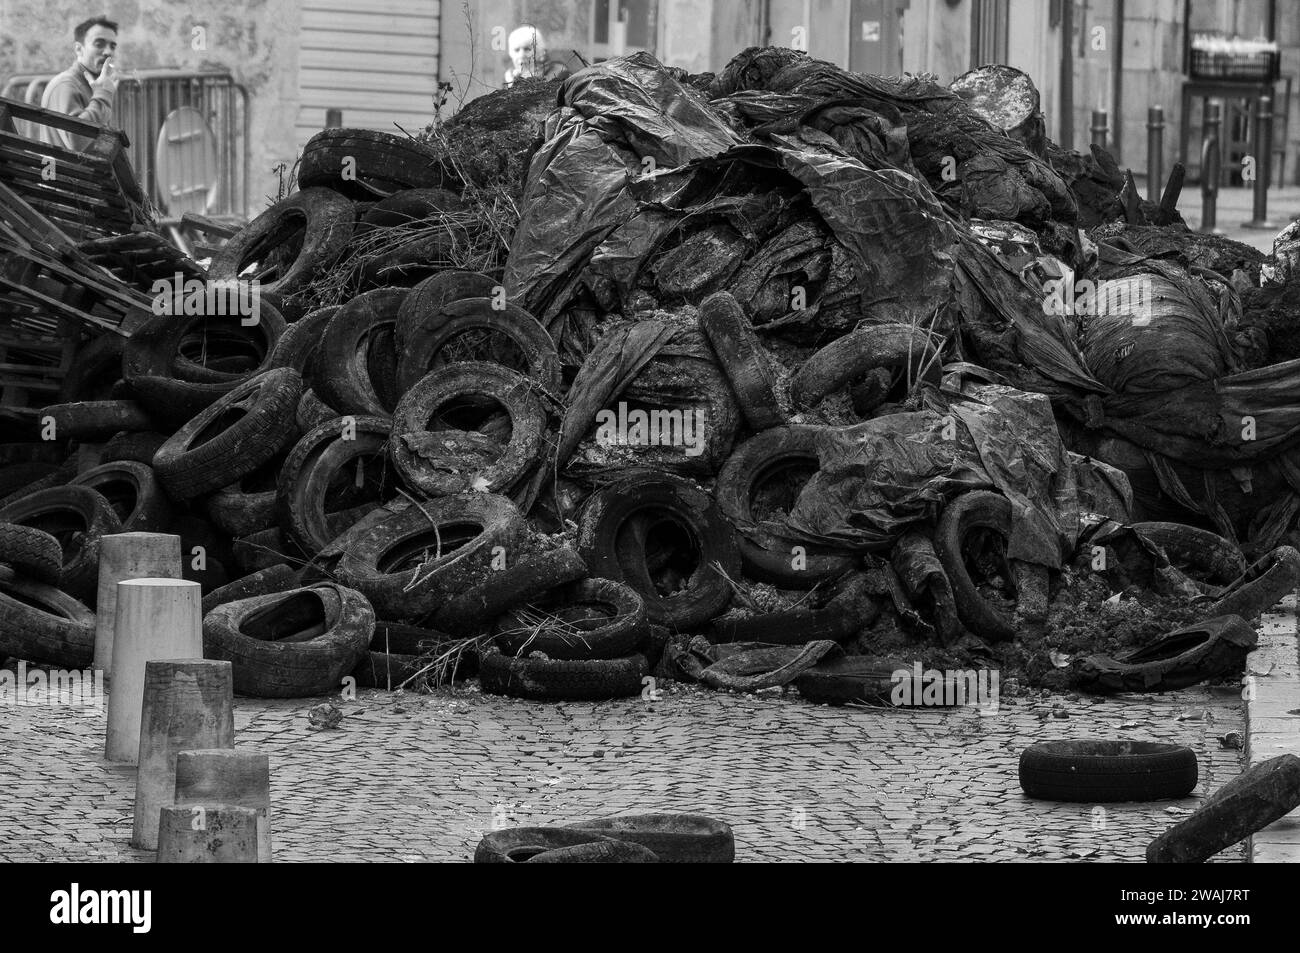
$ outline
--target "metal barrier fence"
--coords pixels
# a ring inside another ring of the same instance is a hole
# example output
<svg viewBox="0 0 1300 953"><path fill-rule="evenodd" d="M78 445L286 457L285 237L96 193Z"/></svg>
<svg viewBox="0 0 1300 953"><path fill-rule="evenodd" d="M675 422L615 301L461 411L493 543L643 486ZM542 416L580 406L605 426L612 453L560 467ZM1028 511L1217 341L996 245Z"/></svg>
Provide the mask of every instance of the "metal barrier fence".
<svg viewBox="0 0 1300 953"><path fill-rule="evenodd" d="M128 155L146 195L158 208L162 223L178 222L184 212L194 212L215 218L249 218L249 119L247 91L226 72L193 72L170 69L136 70L122 78L116 96L112 125L126 133L129 140ZM55 71L45 74L25 74L8 77L0 94L38 104L45 86Z"/></svg>

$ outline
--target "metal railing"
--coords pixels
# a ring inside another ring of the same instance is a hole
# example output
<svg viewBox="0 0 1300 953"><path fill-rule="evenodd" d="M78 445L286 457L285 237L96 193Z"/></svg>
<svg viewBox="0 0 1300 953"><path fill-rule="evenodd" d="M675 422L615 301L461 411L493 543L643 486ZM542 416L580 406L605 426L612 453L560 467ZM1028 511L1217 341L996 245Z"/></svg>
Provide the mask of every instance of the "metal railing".
<svg viewBox="0 0 1300 953"><path fill-rule="evenodd" d="M128 135L128 156L146 195L158 206L163 223L179 221L183 211L196 211L213 218L249 218L249 157L250 129L247 90L224 71L195 72L173 69L137 70L123 76L116 95L112 125ZM0 95L38 103L45 86L57 71L39 74L22 74L9 77L0 91ZM159 168L159 158L168 146L175 147ZM199 144L200 148L183 148L189 139ZM176 114L187 110L183 123ZM164 142L164 123L169 123Z"/></svg>

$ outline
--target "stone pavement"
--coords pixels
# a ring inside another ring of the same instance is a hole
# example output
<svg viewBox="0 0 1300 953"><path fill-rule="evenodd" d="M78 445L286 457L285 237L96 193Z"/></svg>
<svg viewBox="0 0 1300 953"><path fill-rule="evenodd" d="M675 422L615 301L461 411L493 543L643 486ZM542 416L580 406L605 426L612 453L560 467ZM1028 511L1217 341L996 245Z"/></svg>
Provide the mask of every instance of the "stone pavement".
<svg viewBox="0 0 1300 953"><path fill-rule="evenodd" d="M1142 860L1146 843L1241 769L1241 751L1221 746L1218 736L1245 730L1240 688L1202 686L1169 695L1106 700L1063 696L1021 698L984 718L975 710L880 710L818 706L777 690L742 696L667 683L657 701L545 704L484 696L472 684L427 695L362 691L356 701L340 701L346 716L337 730L314 730L306 712L321 700L236 699L236 744L270 753L274 843L276 861L466 861L482 834L496 825L557 823L639 811L699 811L728 821L736 831L737 861ZM150 861L152 855L129 848L135 769L103 761L104 711L44 705L0 706L0 861ZM1160 740L1187 744L1197 752L1201 774L1196 796L1176 802L1100 806L1032 801L1021 795L1017 780L1018 751L1035 740L1092 737ZM1215 859L1241 862L1245 851L1236 847Z"/></svg>
<svg viewBox="0 0 1300 953"><path fill-rule="evenodd" d="M1297 636L1296 595L1286 597L1275 612L1264 614L1258 647L1247 659L1247 762L1252 765L1289 753L1300 756L1300 640ZM1249 838L1249 856L1252 862L1300 863L1300 808Z"/></svg>
<svg viewBox="0 0 1300 953"><path fill-rule="evenodd" d="M1270 189L1268 200L1268 217L1277 224L1277 229L1270 231L1246 229L1241 226L1253 217L1253 190L1239 187L1224 187L1220 189L1217 205L1216 226L1228 237L1256 248L1267 254L1271 253L1274 237L1295 218L1300 218L1300 187L1290 186L1280 189ZM1181 194L1178 208L1189 228L1199 229L1202 219L1202 201L1199 184L1188 183Z"/></svg>

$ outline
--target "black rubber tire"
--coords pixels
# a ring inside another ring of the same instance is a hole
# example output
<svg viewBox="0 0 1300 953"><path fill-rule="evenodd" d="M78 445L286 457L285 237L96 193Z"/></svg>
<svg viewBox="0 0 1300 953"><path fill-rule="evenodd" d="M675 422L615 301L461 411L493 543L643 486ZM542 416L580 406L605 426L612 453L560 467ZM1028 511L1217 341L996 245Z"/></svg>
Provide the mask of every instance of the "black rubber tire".
<svg viewBox="0 0 1300 953"><path fill-rule="evenodd" d="M395 331L399 353L403 353L417 335L417 329L434 320L449 303L465 299L491 297L500 283L495 279L483 274L459 270L446 270L427 278L413 288L400 309Z"/></svg>
<svg viewBox="0 0 1300 953"><path fill-rule="evenodd" d="M458 651L450 677L452 681L463 680L476 675L478 671L478 652L473 646L444 632L401 623L378 621L371 642L370 650L354 672L359 686L385 688L388 684L387 674L394 673L393 685L399 683L396 674L406 668L408 674L414 674L447 651ZM425 673L431 685L440 674L436 671ZM367 680L382 676L382 684L369 684Z"/></svg>
<svg viewBox="0 0 1300 953"><path fill-rule="evenodd" d="M309 555L315 555L340 534L325 508L327 490L336 476L350 462L364 457L384 459L391 427L389 421L377 417L357 416L350 420L355 426L355 439L343 441L345 418L336 418L316 426L297 441L285 459L278 479L275 504L279 523L289 540ZM396 495L396 473L390 481L386 471L374 501L381 504Z"/></svg>
<svg viewBox="0 0 1300 953"><path fill-rule="evenodd" d="M89 608L59 588L17 575L9 571L0 571L0 658L10 656L36 663L43 663L72 670L87 669L94 659L95 615Z"/></svg>
<svg viewBox="0 0 1300 953"><path fill-rule="evenodd" d="M287 327L276 343L267 363L268 369L279 367L292 367L303 377L306 384L312 382L315 367L314 360L319 348L325 329L342 306L335 305L315 309Z"/></svg>
<svg viewBox="0 0 1300 953"><path fill-rule="evenodd" d="M841 642L858 632L862 625L857 614L842 606L830 606L822 609L793 609L744 618L718 620L713 623L710 640L716 643L751 642L779 645L801 645L814 641L825 640Z"/></svg>
<svg viewBox="0 0 1300 953"><path fill-rule="evenodd" d="M295 573L292 567L285 563L280 563L265 569L249 574L211 591L201 599L201 612L204 616L219 605L297 588Z"/></svg>
<svg viewBox="0 0 1300 953"><path fill-rule="evenodd" d="M1148 845L1145 856L1148 863L1200 863L1284 817L1300 805L1300 758L1288 753L1252 765L1213 793L1196 812L1165 831Z"/></svg>
<svg viewBox="0 0 1300 953"><path fill-rule="evenodd" d="M960 495L948 503L941 514L934 538L936 552L950 583L959 618L975 634L990 640L1007 640L1015 637L1016 629L1013 622L981 596L965 565L963 545L968 534L974 529L988 529L1010 539L1012 510L1010 501L998 493L987 491L972 491Z"/></svg>
<svg viewBox="0 0 1300 953"><path fill-rule="evenodd" d="M659 861L654 853L641 845L570 828L543 827L526 827L497 831L487 834L475 848L474 863L654 863Z"/></svg>
<svg viewBox="0 0 1300 953"><path fill-rule="evenodd" d="M713 567L716 563L728 577L736 577L741 563L733 529L711 497L696 485L676 475L641 470L631 472L594 492L585 504L579 519L578 549L593 576L626 582L639 592L646 604L647 617L653 623L684 629L702 624L724 612L732 597L731 584ZM700 556L685 591L665 597L652 582L644 562L644 548L638 553L621 546L623 532L634 519L652 514L677 524L691 536Z"/></svg>
<svg viewBox="0 0 1300 953"><path fill-rule="evenodd" d="M0 443L0 472L14 465L35 463L56 465L64 462L68 454L65 444L60 441ZM39 433L39 423L33 419L24 423L24 429L29 429L34 441Z"/></svg>
<svg viewBox="0 0 1300 953"><path fill-rule="evenodd" d="M237 571L244 574L251 574L294 559L293 547L288 544L278 526L274 526L232 540L231 549L233 562Z"/></svg>
<svg viewBox="0 0 1300 953"><path fill-rule="evenodd" d="M501 570L492 570L488 578L467 590L450 598L434 615L434 624L448 632L467 635L490 624L503 613L541 597L553 589L585 578L588 574L586 564L574 549L565 546L522 559Z"/></svg>
<svg viewBox="0 0 1300 953"><path fill-rule="evenodd" d="M710 344L729 383L746 423L757 433L785 423L776 394L776 382L769 359L758 339L749 320L732 295L726 292L718 292L705 299L699 313L699 324Z"/></svg>
<svg viewBox="0 0 1300 953"><path fill-rule="evenodd" d="M306 433L322 423L336 418L335 411L319 399L313 390L309 389L304 391L295 410L295 420L300 432Z"/></svg>
<svg viewBox="0 0 1300 953"><path fill-rule="evenodd" d="M435 311L426 311L414 316L405 306L402 314L406 321L404 344L398 366L397 381L402 392L408 391L433 370L438 353L447 343L460 334L473 331L490 332L503 336L514 345L527 362L527 367L510 367L529 377L547 393L558 399L562 394L560 365L555 343L543 325L524 309L509 303L500 311L492 309L492 298L474 297L445 302Z"/></svg>
<svg viewBox="0 0 1300 953"><path fill-rule="evenodd" d="M941 378L941 363L935 356L935 349L927 333L916 327L902 324L864 325L820 349L805 361L791 379L791 400L797 408L812 408L826 398L880 367L910 371L914 377L924 369L924 379L937 386Z"/></svg>
<svg viewBox="0 0 1300 953"><path fill-rule="evenodd" d="M523 534L524 520L514 504L504 497L486 493L471 493L445 497L412 506L381 520L355 535L339 561L336 571L337 578L364 593L382 617L393 620L418 620L433 612L455 593L463 592L489 575L494 546L502 546L508 554ZM412 558L437 545L438 538L460 540L465 534L451 531L467 526L478 531L449 552L426 562L414 563Z"/></svg>
<svg viewBox="0 0 1300 953"><path fill-rule="evenodd" d="M57 440L72 439L85 442L97 442L105 440L119 432L133 432L154 430L157 424L144 407L135 401L102 400L49 405L39 411L40 417L52 417Z"/></svg>
<svg viewBox="0 0 1300 953"><path fill-rule="evenodd" d="M290 265L272 281L261 283L261 290L289 296L305 287L317 273L331 266L346 250L355 227L355 213L352 202L327 188L313 188L301 178L302 167L298 173L303 190L271 206L236 234L214 255L208 270L209 280L233 280L238 278L248 265L265 257L295 234L299 228L305 229L301 250Z"/></svg>
<svg viewBox="0 0 1300 953"><path fill-rule="evenodd" d="M870 656L846 656L831 662L823 662L799 675L793 683L802 697L810 702L837 705L860 702L876 706L894 706L894 690L898 683L893 678L894 672L911 669L908 663L900 659L887 659Z"/></svg>
<svg viewBox="0 0 1300 953"><path fill-rule="evenodd" d="M509 655L540 653L553 660L572 661L621 658L635 653L648 637L644 600L630 586L606 579L590 578L555 588L545 597L530 604L529 608L557 615L563 610L579 606L599 606L604 613L597 618L572 621L573 628L581 630L581 635L563 635L542 631L533 632L531 626L521 618L519 609L507 611L497 621L493 629L497 644Z"/></svg>
<svg viewBox="0 0 1300 953"><path fill-rule="evenodd" d="M654 853L660 863L733 863L735 856L734 835L729 825L721 821L695 814L644 814L599 819L565 825L566 829L610 837L647 848Z"/></svg>
<svg viewBox="0 0 1300 953"><path fill-rule="evenodd" d="M155 432L142 432L140 433L122 433L113 436L104 444L100 458L101 463L128 461L138 462L151 466L157 451L167 439L165 435Z"/></svg>
<svg viewBox="0 0 1300 953"><path fill-rule="evenodd" d="M826 580L843 574L857 564L854 557L781 537L762 529L739 529L743 525L753 523L752 495L760 485L785 469L800 467L817 468L816 438L823 428L813 426L789 425L769 429L749 439L735 449L721 469L713 491L721 511L737 528L737 544L746 574L752 578L781 588L807 590ZM792 564L792 548L797 544L805 549L806 567L798 571Z"/></svg>
<svg viewBox="0 0 1300 953"><path fill-rule="evenodd" d="M18 573L29 577L38 582L56 585L62 569L62 548L53 536L37 528L10 523L0 523L0 562L11 567Z"/></svg>
<svg viewBox="0 0 1300 953"><path fill-rule="evenodd" d="M109 502L90 488L64 486L39 491L0 509L0 521L35 527L53 535L59 541L62 551L62 566L57 586L75 598L94 609L97 596L100 537L121 532L121 525Z"/></svg>
<svg viewBox="0 0 1300 953"><path fill-rule="evenodd" d="M489 694L538 700L606 700L640 695L648 667L645 657L639 654L608 660L566 661L535 658L514 658L489 650L480 659L480 679L482 690Z"/></svg>
<svg viewBox="0 0 1300 953"><path fill-rule="evenodd" d="M441 215L463 212L465 207L462 199L456 193L440 188L418 188L403 190L377 202L362 214L357 226L356 235L361 236L377 228L396 228L416 225L438 220Z"/></svg>
<svg viewBox="0 0 1300 953"><path fill-rule="evenodd" d="M1147 693L1179 690L1198 683L1234 675L1243 669L1247 655L1255 648L1257 637L1254 628L1239 616L1217 616L1176 630L1133 652L1115 659L1102 655L1093 655L1073 661L1070 674L1073 687L1087 692L1104 695L1124 692Z"/></svg>
<svg viewBox="0 0 1300 953"><path fill-rule="evenodd" d="M1186 746L1152 742L1112 740L1041 741L1023 750L1019 760L1019 779L1022 790L1030 798L1081 803L1140 802L1187 797L1198 782L1198 763L1194 752Z"/></svg>
<svg viewBox="0 0 1300 953"><path fill-rule="evenodd" d="M257 469L286 447L296 434L295 407L301 395L301 377L289 367L269 371L239 386L179 429L157 452L152 465L169 494L182 501L232 484ZM243 413L231 423L225 418Z"/></svg>
<svg viewBox="0 0 1300 953"><path fill-rule="evenodd" d="M256 324L244 325L241 318L222 316L206 317L202 315L170 318L178 326L171 339L169 374L179 380L197 383L236 384L270 368L271 356L288 324L274 306L262 304L259 297ZM191 359L184 353L191 336L199 336L205 344L200 349L204 356L204 364ZM256 359L250 363L249 350Z"/></svg>
<svg viewBox="0 0 1300 953"><path fill-rule="evenodd" d="M204 501L205 509L213 524L232 537L245 537L272 527L275 523L277 514L277 494L275 489L252 490L247 488L248 476L234 485L217 490ZM260 471L283 462L274 458Z"/></svg>
<svg viewBox="0 0 1300 953"><path fill-rule="evenodd" d="M519 483L540 460L547 417L534 391L536 384L514 370L499 365L475 361L450 364L423 378L405 393L394 412L389 447L394 464L405 484L422 493L438 497L475 489L506 493ZM435 449L431 457L415 448L430 439L426 426L440 409L465 397L486 398L497 403L510 417L511 434L508 442L497 457L483 469L466 472L438 468L441 457Z"/></svg>
<svg viewBox="0 0 1300 953"><path fill-rule="evenodd" d="M0 499L0 510L35 493L45 490L64 486L77 475L75 453L54 470L17 488ZM23 476L31 476L30 471Z"/></svg>
<svg viewBox="0 0 1300 953"><path fill-rule="evenodd" d="M82 486L90 488L108 500L120 522L120 532L160 533L170 531L172 522L172 507L150 465L133 461L115 461L101 464L81 474L69 482L68 486Z"/></svg>
<svg viewBox="0 0 1300 953"><path fill-rule="evenodd" d="M446 173L436 152L411 138L367 129L349 128L331 128L317 133L304 146L298 168L298 182L302 189L331 189L360 201L386 198L402 190L441 188L454 182L454 178ZM349 165L356 178L344 179L344 158L352 159Z"/></svg>
<svg viewBox="0 0 1300 953"><path fill-rule="evenodd" d="M169 376L152 375L133 377L129 383L132 396L148 409L150 413L168 428L176 428L204 411L235 388L227 384L208 383L204 384L181 381Z"/></svg>
<svg viewBox="0 0 1300 953"><path fill-rule="evenodd" d="M1173 562L1187 563L1207 573L1208 581L1227 585L1247 571L1247 563L1239 548L1226 539L1209 531L1177 523L1163 522L1140 522L1131 524L1132 530L1163 549Z"/></svg>
<svg viewBox="0 0 1300 953"><path fill-rule="evenodd" d="M388 418L393 414L393 405L381 399L380 388L371 378L369 362L372 357L396 367L397 363L393 334L398 311L409 289L388 287L370 291L352 298L330 320L321 341L314 389L322 400L340 414L363 414ZM375 348L387 348L386 355L374 355Z"/></svg>
<svg viewBox="0 0 1300 953"><path fill-rule="evenodd" d="M1300 552L1289 546L1279 546L1252 565L1206 610L1209 616L1236 615L1248 620L1253 620L1274 607L1282 599L1300 586Z"/></svg>
<svg viewBox="0 0 1300 953"><path fill-rule="evenodd" d="M203 620L204 658L231 661L236 694L276 698L313 696L337 691L368 649L374 629L374 614L367 600L358 592L328 582L218 605ZM301 631L303 620L322 618L321 624ZM315 633L323 624L324 632Z"/></svg>

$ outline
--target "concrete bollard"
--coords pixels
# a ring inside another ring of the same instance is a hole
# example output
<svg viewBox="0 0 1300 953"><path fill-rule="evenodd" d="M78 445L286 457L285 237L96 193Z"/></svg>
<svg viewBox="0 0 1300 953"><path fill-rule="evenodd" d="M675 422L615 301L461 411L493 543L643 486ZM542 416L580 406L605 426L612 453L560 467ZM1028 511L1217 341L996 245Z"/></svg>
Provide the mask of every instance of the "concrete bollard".
<svg viewBox="0 0 1300 953"><path fill-rule="evenodd" d="M250 808L219 803L184 806L164 806L160 810L156 863L258 863L257 828L257 812Z"/></svg>
<svg viewBox="0 0 1300 953"><path fill-rule="evenodd" d="M177 579L133 579L118 582L112 682L108 701L105 755L108 761L134 763L139 750L141 718L146 662L156 659L199 658L203 656L200 602L200 585L196 582Z"/></svg>
<svg viewBox="0 0 1300 953"><path fill-rule="evenodd" d="M181 539L178 535L136 532L108 535L101 538L97 599L97 607L93 664L95 668L104 670L107 678L111 675L117 584L124 580L142 578L181 579L182 572Z"/></svg>
<svg viewBox="0 0 1300 953"><path fill-rule="evenodd" d="M146 665L142 712L132 846L147 849L157 848L160 807L173 805L177 752L189 750L233 747L233 674L230 662L199 659L149 660Z"/></svg>
<svg viewBox="0 0 1300 953"><path fill-rule="evenodd" d="M269 782L269 757L265 754L229 749L184 750L177 754L174 802L178 807L216 803L250 808L256 812L257 858L258 863L272 863Z"/></svg>

